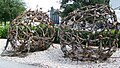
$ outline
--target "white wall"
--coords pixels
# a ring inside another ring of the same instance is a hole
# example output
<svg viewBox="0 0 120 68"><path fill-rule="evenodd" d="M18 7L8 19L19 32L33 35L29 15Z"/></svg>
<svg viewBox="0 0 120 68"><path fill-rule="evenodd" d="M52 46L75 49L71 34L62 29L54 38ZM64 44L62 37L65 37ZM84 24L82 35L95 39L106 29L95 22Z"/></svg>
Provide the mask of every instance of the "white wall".
<svg viewBox="0 0 120 68"><path fill-rule="evenodd" d="M120 10L115 10L115 12L117 16L118 21L120 24Z"/></svg>

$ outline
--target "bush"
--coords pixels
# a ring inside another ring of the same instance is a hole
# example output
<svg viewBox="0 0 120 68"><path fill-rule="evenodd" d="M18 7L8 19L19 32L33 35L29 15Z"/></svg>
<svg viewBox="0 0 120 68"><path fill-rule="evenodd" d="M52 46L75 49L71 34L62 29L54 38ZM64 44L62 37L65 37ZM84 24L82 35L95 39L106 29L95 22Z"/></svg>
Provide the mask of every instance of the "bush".
<svg viewBox="0 0 120 68"><path fill-rule="evenodd" d="M2 38L6 39L7 38L8 30L9 26L8 25L6 26L0 26L0 38Z"/></svg>
<svg viewBox="0 0 120 68"><path fill-rule="evenodd" d="M59 32L59 28L57 27L55 27L55 31L56 31L54 36L54 40L53 43L60 43L60 40L58 32Z"/></svg>
<svg viewBox="0 0 120 68"><path fill-rule="evenodd" d="M118 46L120 49L120 31L119 29L118 36Z"/></svg>
<svg viewBox="0 0 120 68"><path fill-rule="evenodd" d="M7 38L8 30L9 26L8 25L6 26L1 26L0 29L0 38L2 38L6 39ZM58 31L59 31L58 27L55 27L55 31L56 31L54 38L54 42L52 43L60 43L60 40L58 34L59 36ZM118 46L120 49L120 29L118 33L119 34L118 37L119 41L118 42ZM113 34L114 34L114 30L111 30Z"/></svg>

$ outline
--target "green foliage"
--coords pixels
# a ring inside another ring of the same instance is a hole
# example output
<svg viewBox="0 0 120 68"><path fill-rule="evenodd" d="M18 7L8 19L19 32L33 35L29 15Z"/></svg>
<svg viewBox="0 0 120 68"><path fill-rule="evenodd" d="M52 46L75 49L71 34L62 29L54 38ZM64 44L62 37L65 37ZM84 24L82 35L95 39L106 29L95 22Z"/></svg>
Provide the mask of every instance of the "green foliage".
<svg viewBox="0 0 120 68"><path fill-rule="evenodd" d="M8 30L9 26L3 26L5 27L1 26L0 29L0 38L7 38Z"/></svg>
<svg viewBox="0 0 120 68"><path fill-rule="evenodd" d="M10 21L20 14L22 12L25 10L25 4L26 3L22 2L22 0L0 0L0 21L4 21L6 24L6 21Z"/></svg>
<svg viewBox="0 0 120 68"><path fill-rule="evenodd" d="M110 0L62 0L61 3L61 9L65 9L63 10L65 11L61 12L61 17L64 17L68 15L68 13L69 13L78 8L80 8L84 6L92 5L99 4L105 4L109 5ZM71 4L67 3L69 2L74 2Z"/></svg>
<svg viewBox="0 0 120 68"><path fill-rule="evenodd" d="M60 40L58 32L59 32L59 28L56 27L55 30L56 32L54 36L54 43L60 43Z"/></svg>

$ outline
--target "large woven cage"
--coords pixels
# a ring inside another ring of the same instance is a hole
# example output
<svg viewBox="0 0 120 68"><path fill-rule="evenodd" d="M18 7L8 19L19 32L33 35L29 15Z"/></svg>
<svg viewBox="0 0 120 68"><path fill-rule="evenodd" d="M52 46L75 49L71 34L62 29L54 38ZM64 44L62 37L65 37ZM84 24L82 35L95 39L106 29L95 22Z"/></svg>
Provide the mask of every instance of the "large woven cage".
<svg viewBox="0 0 120 68"><path fill-rule="evenodd" d="M107 5L106 5L99 4L94 6L92 5L86 6L81 8L81 9L74 10L73 12L69 13L67 17L65 17L60 25L59 30L60 28L60 33L59 31L60 37L60 41L61 49L63 52L65 57L68 57L73 60L90 61L96 61L103 60L107 60L107 58L111 57L112 54L116 51L118 44L118 37L117 18L115 14L115 13L112 8L111 8Z"/></svg>
<svg viewBox="0 0 120 68"><path fill-rule="evenodd" d="M42 10L38 10L32 11L34 10L30 10L26 11L22 14L20 15L10 23L10 25L8 33L8 38L5 49L6 51L7 49L9 41L11 45L11 51L15 52L16 53L28 52L35 51L40 51L48 49L52 43L54 39L55 30L54 29L54 25L51 21L47 14L46 13L41 11Z"/></svg>

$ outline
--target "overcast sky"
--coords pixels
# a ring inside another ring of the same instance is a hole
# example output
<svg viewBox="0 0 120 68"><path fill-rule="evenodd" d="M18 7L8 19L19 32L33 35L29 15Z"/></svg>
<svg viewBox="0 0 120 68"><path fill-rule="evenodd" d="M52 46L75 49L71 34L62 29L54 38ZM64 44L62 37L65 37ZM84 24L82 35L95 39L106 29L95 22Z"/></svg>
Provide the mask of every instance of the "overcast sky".
<svg viewBox="0 0 120 68"><path fill-rule="evenodd" d="M45 11L49 11L47 10L49 9L53 6L56 10L57 9L60 7L59 0L24 0L26 3L29 9L30 8L35 9L38 4L39 8L42 8L44 12Z"/></svg>
<svg viewBox="0 0 120 68"><path fill-rule="evenodd" d="M110 0L111 2L110 1L110 6L112 6L112 8L116 8L116 7L120 6L120 0Z"/></svg>
<svg viewBox="0 0 120 68"><path fill-rule="evenodd" d="M51 8L49 7L53 7L52 6L56 9L60 7L59 0L24 0L26 3L29 9L30 8L35 9L38 4L39 8L43 8L43 11L49 11L47 10ZM114 8L115 8L119 6L120 6L120 0L111 0L110 5Z"/></svg>

